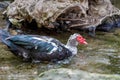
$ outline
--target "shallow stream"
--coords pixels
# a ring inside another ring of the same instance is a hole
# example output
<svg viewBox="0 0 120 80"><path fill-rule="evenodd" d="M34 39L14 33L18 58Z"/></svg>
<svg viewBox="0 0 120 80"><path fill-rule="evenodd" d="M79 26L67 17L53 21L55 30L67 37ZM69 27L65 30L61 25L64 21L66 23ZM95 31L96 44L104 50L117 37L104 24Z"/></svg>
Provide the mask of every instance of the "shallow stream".
<svg viewBox="0 0 120 80"><path fill-rule="evenodd" d="M89 36L86 33L82 32L78 32L85 37L88 43L88 45L79 45L78 48L78 54L72 59L71 63L66 65L64 64L44 63L34 64L32 63L24 62L20 59L13 55L5 45L1 44L0 45L0 80L31 80L35 78L38 74L44 71L51 70L49 69L63 68L78 69L90 72L98 73L113 74L120 74L120 29L116 29L115 31L111 32L100 32L96 31L96 35L94 38ZM66 43L70 35L78 31L75 31L71 32L66 32L59 34L49 34L49 35L45 33L44 35L46 35L54 37L61 41L62 43ZM1 20L2 16L0 19L0 26L2 29L5 25L5 21Z"/></svg>

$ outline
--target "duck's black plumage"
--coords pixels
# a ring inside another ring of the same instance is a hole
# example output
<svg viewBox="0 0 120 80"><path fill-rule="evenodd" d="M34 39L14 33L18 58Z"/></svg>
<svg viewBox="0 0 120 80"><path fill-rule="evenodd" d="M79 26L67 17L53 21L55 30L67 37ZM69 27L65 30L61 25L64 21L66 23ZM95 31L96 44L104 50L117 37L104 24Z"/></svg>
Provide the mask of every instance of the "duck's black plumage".
<svg viewBox="0 0 120 80"><path fill-rule="evenodd" d="M40 36L32 35L15 35L17 36L13 36L8 39L9 40L16 45L20 46L21 47L30 51L30 53L29 53L32 59L35 60L45 61L56 60L61 60L66 58L72 55L73 54L58 41L56 39L50 38L48 39L47 37L46 40L44 36L42 39L42 35L40 38Z"/></svg>
<svg viewBox="0 0 120 80"><path fill-rule="evenodd" d="M72 52L63 45L65 44L63 44L57 40L53 38L49 37L34 35L20 35L10 36L8 32L4 30L1 30L0 33L0 37L2 42L7 45L14 54L23 58L23 59L37 61L50 61L55 60L55 61L64 59L69 57L72 56Z"/></svg>

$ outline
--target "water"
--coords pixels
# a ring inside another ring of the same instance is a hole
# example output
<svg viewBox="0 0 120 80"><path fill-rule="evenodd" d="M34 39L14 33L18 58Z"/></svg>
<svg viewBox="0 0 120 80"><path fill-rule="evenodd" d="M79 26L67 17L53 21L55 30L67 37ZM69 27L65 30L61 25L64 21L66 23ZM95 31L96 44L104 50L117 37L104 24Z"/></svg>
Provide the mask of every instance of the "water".
<svg viewBox="0 0 120 80"><path fill-rule="evenodd" d="M47 63L43 63L35 64L27 62L23 62L23 61L12 54L5 45L1 44L0 45L0 80L31 80L35 78L38 74L44 71L46 71L52 69L61 68L80 69L85 71L98 73L111 74L120 74L120 29L118 29L113 32L108 33L102 32L96 32L96 36L95 38L89 37L86 33L82 32L80 32L86 39L89 44L87 45L79 45L78 48L78 53L72 60L70 64L61 64ZM54 37L60 40L61 42L66 43L66 42L68 38L72 33L77 32L75 31L71 32L69 32L58 34L54 34L48 35ZM1 23L0 25L2 29L5 25L5 22L0 18ZM49 34L44 34L47 35Z"/></svg>
<svg viewBox="0 0 120 80"><path fill-rule="evenodd" d="M120 1L118 0L111 0L114 5L119 8L120 8L120 4L119 6Z"/></svg>

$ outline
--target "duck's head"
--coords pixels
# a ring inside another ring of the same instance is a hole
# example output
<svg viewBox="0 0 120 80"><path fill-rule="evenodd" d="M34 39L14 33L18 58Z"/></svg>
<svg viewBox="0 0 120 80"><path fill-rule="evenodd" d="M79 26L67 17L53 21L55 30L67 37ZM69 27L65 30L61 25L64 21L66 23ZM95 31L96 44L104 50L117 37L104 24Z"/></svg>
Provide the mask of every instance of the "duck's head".
<svg viewBox="0 0 120 80"><path fill-rule="evenodd" d="M85 41L87 40L80 35L81 34L75 33L72 35L71 35L66 45L67 48L71 51L73 55L77 54L77 45L80 44L89 44Z"/></svg>
<svg viewBox="0 0 120 80"><path fill-rule="evenodd" d="M73 33L75 34L71 35L68 41L67 45L70 46L77 46L79 42L80 45L81 44L89 44L85 41L87 40L79 34L77 33Z"/></svg>

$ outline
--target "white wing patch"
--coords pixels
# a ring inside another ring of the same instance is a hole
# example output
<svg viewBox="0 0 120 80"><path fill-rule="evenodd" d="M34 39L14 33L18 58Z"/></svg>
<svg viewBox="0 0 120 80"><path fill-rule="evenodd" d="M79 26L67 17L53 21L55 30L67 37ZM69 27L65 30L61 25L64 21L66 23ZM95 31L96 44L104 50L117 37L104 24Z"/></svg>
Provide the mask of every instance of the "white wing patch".
<svg viewBox="0 0 120 80"><path fill-rule="evenodd" d="M58 46L54 43L50 43L55 47L48 53L46 54L51 54L58 49Z"/></svg>
<svg viewBox="0 0 120 80"><path fill-rule="evenodd" d="M35 39L49 43L53 46L55 47L49 52L46 54L51 54L58 49L58 47L55 43L51 42L53 39L53 38L46 39L42 39L37 37L33 37L33 39Z"/></svg>
<svg viewBox="0 0 120 80"><path fill-rule="evenodd" d="M33 37L33 39L41 40L42 41L46 41L42 39L37 37Z"/></svg>

